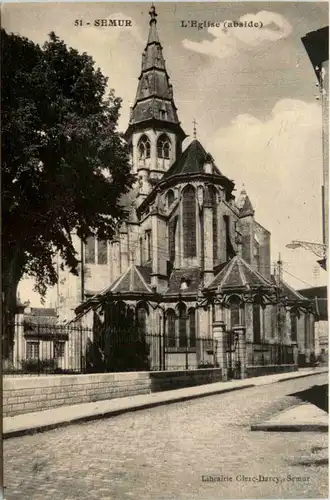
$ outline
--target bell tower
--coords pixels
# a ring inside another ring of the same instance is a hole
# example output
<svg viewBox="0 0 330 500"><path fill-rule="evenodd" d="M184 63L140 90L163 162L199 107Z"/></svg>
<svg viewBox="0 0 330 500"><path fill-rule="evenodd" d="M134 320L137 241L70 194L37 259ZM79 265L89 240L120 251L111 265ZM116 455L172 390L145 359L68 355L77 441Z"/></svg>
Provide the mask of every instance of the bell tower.
<svg viewBox="0 0 330 500"><path fill-rule="evenodd" d="M162 46L159 40L157 29L157 14L153 4L150 10L149 33L147 43L142 56L142 65L134 105L131 107L129 125L125 134L126 139L130 146L133 171L137 173L139 178L139 197L141 201L150 191L155 183L161 178L182 152L182 142L187 137L180 125L173 96L173 88L169 81L169 77L166 69Z"/></svg>

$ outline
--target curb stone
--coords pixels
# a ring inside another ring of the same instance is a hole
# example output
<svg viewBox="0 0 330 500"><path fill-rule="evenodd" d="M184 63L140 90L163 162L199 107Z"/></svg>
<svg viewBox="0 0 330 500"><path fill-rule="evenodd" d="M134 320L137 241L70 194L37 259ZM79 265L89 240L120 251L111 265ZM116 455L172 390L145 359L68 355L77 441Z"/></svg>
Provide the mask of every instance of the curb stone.
<svg viewBox="0 0 330 500"><path fill-rule="evenodd" d="M47 423L49 424L41 424L26 428L20 428L3 432L3 439L7 439L27 435L33 435L37 433L44 432L71 425L100 420L104 418L109 418L118 416L122 414L165 405L177 403L204 397L227 393L263 385L268 385L266 381L265 384L246 384L242 386L227 388L215 389L208 392L184 395L167 399L158 401L152 401L116 409L108 410L98 413L74 417L65 419L65 416L62 421ZM310 376L323 374L328 372L328 370L325 371L308 373L294 376L291 376L271 382L271 384ZM261 430L258 426L258 429L250 429L253 430ZM328 432L323 430L320 432Z"/></svg>
<svg viewBox="0 0 330 500"><path fill-rule="evenodd" d="M109 418L118 416L122 414L170 404L178 403L199 398L241 390L254 387L254 384L248 384L241 387L219 389L214 391L201 394L196 394L179 397L175 399L160 401L153 401L130 407L118 409L110 410L97 414L87 415L70 419L43 425L41 424L31 428L25 428L9 431L3 433L3 439L7 439L27 435L33 435L37 433L44 432L71 425L100 420L104 418Z"/></svg>

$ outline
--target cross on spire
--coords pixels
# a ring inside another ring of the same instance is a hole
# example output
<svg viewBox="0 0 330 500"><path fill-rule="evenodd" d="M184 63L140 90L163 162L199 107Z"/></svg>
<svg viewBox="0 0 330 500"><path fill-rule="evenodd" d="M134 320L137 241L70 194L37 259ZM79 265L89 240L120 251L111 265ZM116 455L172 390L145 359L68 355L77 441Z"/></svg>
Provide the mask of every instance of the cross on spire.
<svg viewBox="0 0 330 500"><path fill-rule="evenodd" d="M193 122L193 136L195 140L197 136L197 134L196 127L197 123L194 117Z"/></svg>
<svg viewBox="0 0 330 500"><path fill-rule="evenodd" d="M157 19L156 18L158 14L157 15L156 10L154 4L152 3L149 13L151 19L150 20L150 24L155 23L157 23Z"/></svg>

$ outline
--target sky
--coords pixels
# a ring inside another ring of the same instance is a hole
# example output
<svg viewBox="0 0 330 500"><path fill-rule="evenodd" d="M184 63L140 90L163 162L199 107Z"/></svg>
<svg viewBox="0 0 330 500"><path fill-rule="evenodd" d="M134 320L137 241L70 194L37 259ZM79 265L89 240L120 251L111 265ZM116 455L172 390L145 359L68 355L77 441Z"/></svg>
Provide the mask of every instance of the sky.
<svg viewBox="0 0 330 500"><path fill-rule="evenodd" d="M156 3L158 32L162 45L168 73L174 89L174 97L182 127L189 136L184 145L189 144L193 130L193 119L197 120L197 138L212 155L218 167L224 175L234 180L238 195L244 185L255 209L256 220L271 232L272 263L281 255L284 279L295 288L327 284L327 274L316 263L316 256L303 249L291 250L285 247L292 239L321 242L322 126L322 114L315 74L301 40L306 33L328 25L328 2L243 2L181 3ZM49 32L53 31L70 46L91 55L96 64L109 79L109 86L124 100L118 129L125 130L128 124L129 107L133 104L141 66L141 55L147 40L149 24L149 3L96 3L2 4L2 27L43 45ZM95 19L131 19L132 27L93 27ZM224 21L261 21L262 28L237 27L224 29ZM188 23L193 20L220 23L220 27L197 29ZM23 299L31 298L31 292L24 289L21 294ZM83 26L75 26L75 20L82 21Z"/></svg>

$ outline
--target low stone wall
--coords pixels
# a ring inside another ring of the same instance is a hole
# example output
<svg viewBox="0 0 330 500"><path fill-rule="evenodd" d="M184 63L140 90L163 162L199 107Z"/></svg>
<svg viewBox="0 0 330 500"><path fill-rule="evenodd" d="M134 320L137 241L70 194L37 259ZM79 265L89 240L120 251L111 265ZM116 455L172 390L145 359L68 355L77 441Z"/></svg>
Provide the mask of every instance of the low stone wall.
<svg viewBox="0 0 330 500"><path fill-rule="evenodd" d="M33 412L69 405L92 402L159 391L193 386L222 381L220 369L201 369L199 370L155 372L132 372L76 375L21 376L6 376L3 380L3 413L4 417Z"/></svg>
<svg viewBox="0 0 330 500"><path fill-rule="evenodd" d="M150 373L151 385L151 392L157 392L201 385L223 381L221 369L215 368L217 369L204 369L181 371L152 372Z"/></svg>
<svg viewBox="0 0 330 500"><path fill-rule="evenodd" d="M150 374L146 372L126 372L124 373L90 374L78 375L21 376L3 377L3 413L4 417L44 410L62 406L85 403L141 394L150 394Z"/></svg>
<svg viewBox="0 0 330 500"><path fill-rule="evenodd" d="M298 371L298 369L296 365L268 365L264 366L259 365L261 366L247 366L246 369L246 378L256 377L258 376L269 375L279 373L293 372Z"/></svg>

